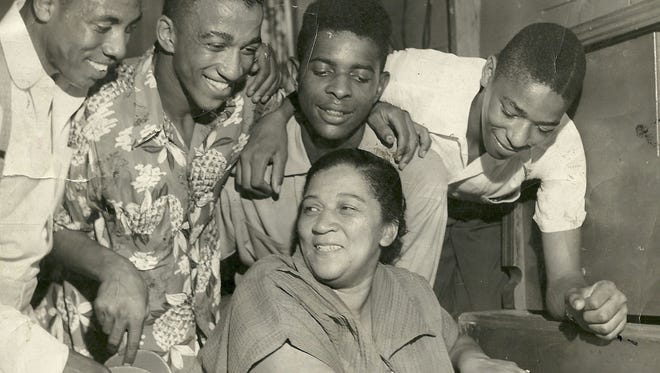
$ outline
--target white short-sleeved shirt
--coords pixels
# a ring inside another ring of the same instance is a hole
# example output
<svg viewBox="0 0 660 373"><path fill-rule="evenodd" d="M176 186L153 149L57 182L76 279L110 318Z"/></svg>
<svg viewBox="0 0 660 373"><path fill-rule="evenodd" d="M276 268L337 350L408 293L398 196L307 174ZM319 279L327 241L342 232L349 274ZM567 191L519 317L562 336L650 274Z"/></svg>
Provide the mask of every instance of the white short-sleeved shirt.
<svg viewBox="0 0 660 373"><path fill-rule="evenodd" d="M538 179L541 183L538 192L534 218L542 232L554 232L575 229L581 226L585 218L586 164L581 138L573 122L565 114L558 129L544 142L505 160L497 160L486 153L468 164L468 153L466 136L470 106L472 101L480 89L480 79L485 60L480 58L468 58L432 50L407 49L393 53L388 58L385 70L390 72L390 81L381 99L407 110L415 121L427 127L433 136L432 150L441 156L449 173L449 195L453 198L494 204L514 201L519 198L521 185L524 180Z"/></svg>

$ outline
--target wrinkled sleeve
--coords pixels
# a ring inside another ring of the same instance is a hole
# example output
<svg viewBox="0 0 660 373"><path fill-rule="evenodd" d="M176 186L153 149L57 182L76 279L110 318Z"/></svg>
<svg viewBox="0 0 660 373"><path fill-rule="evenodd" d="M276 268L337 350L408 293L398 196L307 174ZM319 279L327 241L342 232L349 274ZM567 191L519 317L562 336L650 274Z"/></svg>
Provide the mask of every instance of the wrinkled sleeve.
<svg viewBox="0 0 660 373"><path fill-rule="evenodd" d="M275 257L269 257L258 261L246 274L232 297L229 313L222 328L210 338L200 355L205 369L210 372L233 372L237 373L248 372L252 367L287 343L334 368L339 366L330 353L331 343L321 327L307 311L305 306L284 290L290 285L277 284L281 281L300 281L293 276L285 275L279 276Z"/></svg>
<svg viewBox="0 0 660 373"><path fill-rule="evenodd" d="M406 209L405 216L407 228L407 232L403 237L403 246L401 255L394 265L404 268L425 278L430 284L434 283L437 269L439 263L447 220L447 172L439 156L434 152L429 152L424 159L415 159L403 170L401 175L403 191L406 199Z"/></svg>
<svg viewBox="0 0 660 373"><path fill-rule="evenodd" d="M89 232L94 230L94 222L98 216L97 210L98 202L97 194L99 190L100 177L95 160L95 147L93 141L87 140L84 135L83 130L87 124L88 117L84 105L71 120L71 133L68 146L74 150L61 202L56 211L55 218L55 232L64 228L71 230Z"/></svg>
<svg viewBox="0 0 660 373"><path fill-rule="evenodd" d="M530 177L540 179L541 183L538 191L534 219L542 232L553 232L570 230L578 228L582 225L586 215L585 206L586 180L586 159L580 136L573 122L565 115L565 124L558 133L555 141L533 162Z"/></svg>
<svg viewBox="0 0 660 373"><path fill-rule="evenodd" d="M39 372L44 373L58 373L62 372L68 358L68 348L48 333L27 316L8 306L0 304L0 372L23 373Z"/></svg>

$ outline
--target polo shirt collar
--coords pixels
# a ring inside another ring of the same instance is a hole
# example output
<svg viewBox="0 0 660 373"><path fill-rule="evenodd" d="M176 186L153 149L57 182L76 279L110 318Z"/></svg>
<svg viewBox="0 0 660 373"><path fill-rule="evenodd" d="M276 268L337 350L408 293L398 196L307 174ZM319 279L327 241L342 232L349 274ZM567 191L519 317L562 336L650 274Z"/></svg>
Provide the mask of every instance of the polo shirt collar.
<svg viewBox="0 0 660 373"><path fill-rule="evenodd" d="M13 3L4 17L0 22L0 42L2 45L9 73L15 85L20 89L25 90L33 86L41 79L48 76L41 63L33 44L25 24L19 12L25 2L24 0L18 0Z"/></svg>

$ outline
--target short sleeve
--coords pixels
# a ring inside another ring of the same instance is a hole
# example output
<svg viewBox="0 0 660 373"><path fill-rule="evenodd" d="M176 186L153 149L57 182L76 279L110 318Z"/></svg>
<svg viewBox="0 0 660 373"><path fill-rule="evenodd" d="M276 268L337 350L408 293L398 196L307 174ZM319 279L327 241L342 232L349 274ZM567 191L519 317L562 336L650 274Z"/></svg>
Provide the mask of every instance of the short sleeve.
<svg viewBox="0 0 660 373"><path fill-rule="evenodd" d="M73 149L73 154L64 188L64 193L61 204L56 210L55 219L55 231L65 228L71 230L89 232L94 230L94 222L98 216L96 207L97 203L98 184L101 178L94 162L94 155L95 149L94 142L85 138L83 130L87 123L87 117L85 113L85 106L74 115L71 121L71 133L68 146Z"/></svg>
<svg viewBox="0 0 660 373"><path fill-rule="evenodd" d="M532 161L528 178L539 179L541 183L537 195L536 210L533 218L542 232L553 232L570 230L580 228L586 216L585 205L586 181L586 161L583 147L580 136L573 122L565 115L564 124L557 134L555 141L545 148L532 153Z"/></svg>

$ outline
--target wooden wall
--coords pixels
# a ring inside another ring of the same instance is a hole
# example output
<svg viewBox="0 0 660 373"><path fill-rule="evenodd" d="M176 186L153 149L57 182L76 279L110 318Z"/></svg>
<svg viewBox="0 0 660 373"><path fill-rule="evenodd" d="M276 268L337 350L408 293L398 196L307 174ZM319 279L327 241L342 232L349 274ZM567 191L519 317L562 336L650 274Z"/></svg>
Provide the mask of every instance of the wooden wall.
<svg viewBox="0 0 660 373"><path fill-rule="evenodd" d="M486 0L481 2L481 7L480 55L484 57L497 52L519 30L526 25L535 22L554 22L568 27L572 27L622 9L643 1L644 0Z"/></svg>
<svg viewBox="0 0 660 373"><path fill-rule="evenodd" d="M422 48L424 19L427 12L426 0L380 0L383 6L389 14L393 24L393 31L392 44L394 49L413 48ZM448 21L447 0L431 0L429 45L427 47L444 51L449 51L448 32ZM312 0L296 0L297 25L300 25L302 18L302 14Z"/></svg>

